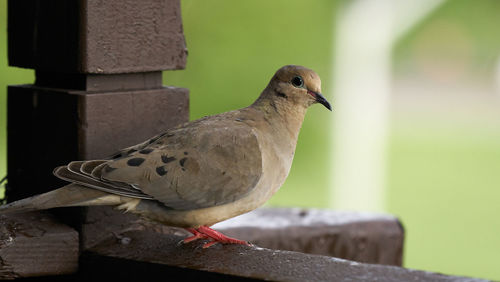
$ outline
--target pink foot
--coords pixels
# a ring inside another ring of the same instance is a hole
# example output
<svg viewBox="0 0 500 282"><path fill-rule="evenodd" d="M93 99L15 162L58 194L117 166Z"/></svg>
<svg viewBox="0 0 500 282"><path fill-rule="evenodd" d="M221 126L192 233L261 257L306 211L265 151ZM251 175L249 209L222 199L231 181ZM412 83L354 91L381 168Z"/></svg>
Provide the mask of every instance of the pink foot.
<svg viewBox="0 0 500 282"><path fill-rule="evenodd" d="M207 248L213 245L218 243L229 244L235 244L250 245L248 242L229 237L217 231L212 229L207 226L201 226L198 228L185 228L194 235L183 240L184 243L188 243L200 239L208 239L211 241L203 245L203 248Z"/></svg>
<svg viewBox="0 0 500 282"><path fill-rule="evenodd" d="M209 237L197 231L196 229L192 228L184 228L188 231L193 234L193 236L185 238L183 241L183 243L187 243L200 239L209 239Z"/></svg>

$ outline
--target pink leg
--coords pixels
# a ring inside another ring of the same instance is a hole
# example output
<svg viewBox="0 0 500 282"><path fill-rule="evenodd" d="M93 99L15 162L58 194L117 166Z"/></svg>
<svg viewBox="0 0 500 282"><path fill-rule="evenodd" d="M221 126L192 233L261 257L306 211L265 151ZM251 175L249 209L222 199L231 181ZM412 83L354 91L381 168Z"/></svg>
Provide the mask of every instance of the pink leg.
<svg viewBox="0 0 500 282"><path fill-rule="evenodd" d="M229 237L219 232L212 229L207 226L201 226L197 229L193 228L186 228L189 232L193 233L194 236L186 238L183 242L186 243L191 242L198 239L210 239L211 241L203 245L203 248L207 248L217 243L230 244L238 244L249 245L248 242Z"/></svg>
<svg viewBox="0 0 500 282"><path fill-rule="evenodd" d="M209 239L209 237L197 231L196 229L192 228L184 228L188 231L193 234L193 236L185 238L183 241L183 243L187 243L200 239Z"/></svg>
<svg viewBox="0 0 500 282"><path fill-rule="evenodd" d="M238 244L249 245L249 243L248 242L229 237L217 231L212 229L207 226L201 226L196 230L201 233L209 237L215 241L216 242L232 244Z"/></svg>

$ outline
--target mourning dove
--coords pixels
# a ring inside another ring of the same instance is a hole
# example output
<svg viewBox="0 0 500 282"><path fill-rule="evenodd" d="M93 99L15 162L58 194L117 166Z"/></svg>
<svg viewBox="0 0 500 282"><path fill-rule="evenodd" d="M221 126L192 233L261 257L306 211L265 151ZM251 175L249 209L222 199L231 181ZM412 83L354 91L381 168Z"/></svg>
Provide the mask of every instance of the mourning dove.
<svg viewBox="0 0 500 282"><path fill-rule="evenodd" d="M108 159L84 161L75 161L54 170L56 176L72 183L53 191L14 202L0 207L0 213L4 213L74 206L113 205L118 209L133 213L167 225L185 228L194 235L183 242L201 239L210 239L205 248L218 242L224 243L247 244L243 241L228 237L210 228L213 224L250 211L264 204L283 184L290 170L299 133L307 108L318 102L331 111L330 103L321 95L321 80L315 72L302 66L288 65L279 69L255 102L248 107L207 117L180 125L137 145L122 150Z"/></svg>

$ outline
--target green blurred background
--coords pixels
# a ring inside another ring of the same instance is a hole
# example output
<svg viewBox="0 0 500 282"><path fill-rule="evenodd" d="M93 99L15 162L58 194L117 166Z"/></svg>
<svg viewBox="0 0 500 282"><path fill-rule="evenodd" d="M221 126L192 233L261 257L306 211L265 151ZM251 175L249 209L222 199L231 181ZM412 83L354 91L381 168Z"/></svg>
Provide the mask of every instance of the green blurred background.
<svg viewBox="0 0 500 282"><path fill-rule="evenodd" d="M500 1L492 0L452 0L440 6L400 39L394 49L389 135L387 157L387 195L385 211L400 217L406 229L404 267L500 280L500 37L497 32L500 25ZM164 84L190 88L190 119L246 106L251 103L265 86L276 69L285 64L299 64L313 68L323 79L323 94L335 105L332 76L336 17L348 1L316 0L312 1L268 0L241 1L219 0L181 0L184 28L189 54L186 70L164 72ZM309 111L302 129L292 170L285 184L268 204L274 206L290 206L336 208L328 201L331 191L330 175L333 168L328 156L334 135L332 114L319 106L313 106ZM33 83L34 71L7 67L6 32L6 0L0 0L0 176L6 175L6 86L10 84Z"/></svg>

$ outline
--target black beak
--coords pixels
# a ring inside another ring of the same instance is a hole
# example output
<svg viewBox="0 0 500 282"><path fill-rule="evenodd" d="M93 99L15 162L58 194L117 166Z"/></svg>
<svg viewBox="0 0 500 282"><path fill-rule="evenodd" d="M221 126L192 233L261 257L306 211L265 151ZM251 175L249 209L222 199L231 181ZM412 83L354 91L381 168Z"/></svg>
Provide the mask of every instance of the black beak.
<svg viewBox="0 0 500 282"><path fill-rule="evenodd" d="M316 100L316 102L321 104L325 106L328 110L332 111L331 105L330 104L326 99L321 93L314 92L309 90L310 93L311 91Z"/></svg>

